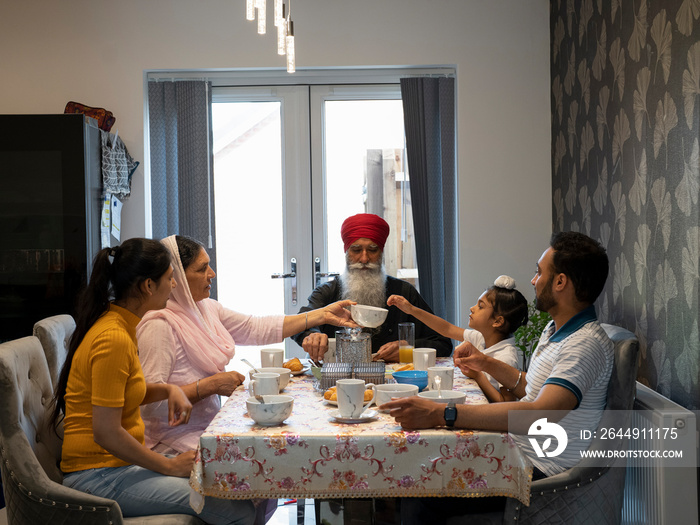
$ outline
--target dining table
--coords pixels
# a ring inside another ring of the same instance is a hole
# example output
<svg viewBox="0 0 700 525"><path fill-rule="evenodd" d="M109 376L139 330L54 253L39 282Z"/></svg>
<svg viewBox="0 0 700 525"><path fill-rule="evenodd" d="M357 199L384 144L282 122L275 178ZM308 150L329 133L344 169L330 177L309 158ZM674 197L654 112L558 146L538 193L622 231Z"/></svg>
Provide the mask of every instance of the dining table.
<svg viewBox="0 0 700 525"><path fill-rule="evenodd" d="M294 397L292 414L279 426L260 426L248 415L246 405L247 391L239 389L227 400L200 438L190 482L193 508L201 508L205 497L236 499L267 498L294 498L471 497L507 496L529 505L532 466L507 432L490 432L462 429L437 428L411 431L403 430L393 417L373 407L359 423L338 421L336 405L325 400L317 379L308 372L293 377L282 393ZM455 368L453 389L466 392L465 404L489 403L477 383ZM452 359L438 358L437 366L452 366ZM392 382L391 374L386 373L386 382ZM387 372L391 372L393 365L387 364Z"/></svg>

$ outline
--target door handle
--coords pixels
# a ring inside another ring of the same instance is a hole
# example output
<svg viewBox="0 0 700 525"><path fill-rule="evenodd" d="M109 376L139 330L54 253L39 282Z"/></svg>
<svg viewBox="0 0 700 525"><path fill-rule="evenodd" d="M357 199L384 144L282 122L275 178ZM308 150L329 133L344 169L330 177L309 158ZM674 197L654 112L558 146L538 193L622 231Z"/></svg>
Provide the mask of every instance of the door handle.
<svg viewBox="0 0 700 525"><path fill-rule="evenodd" d="M283 278L281 279L291 278L292 280L291 284L292 290L292 305L297 305L297 279L296 275L297 271L297 262L296 258L291 258L290 263L291 268L291 272L282 274L278 273L272 274L270 278L276 279Z"/></svg>
<svg viewBox="0 0 700 525"><path fill-rule="evenodd" d="M316 257L314 261L315 269L314 276L315 274L315 287L319 286L321 278L324 277L335 277L339 276L339 273L331 272L324 272L326 273L320 271L320 258Z"/></svg>

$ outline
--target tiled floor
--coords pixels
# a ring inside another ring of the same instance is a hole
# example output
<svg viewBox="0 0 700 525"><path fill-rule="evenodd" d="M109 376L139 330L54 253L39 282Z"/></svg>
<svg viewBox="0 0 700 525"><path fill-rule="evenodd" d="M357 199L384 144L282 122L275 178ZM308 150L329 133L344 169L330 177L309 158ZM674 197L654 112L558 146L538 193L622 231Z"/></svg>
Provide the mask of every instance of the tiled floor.
<svg viewBox="0 0 700 525"><path fill-rule="evenodd" d="M298 507L297 502L285 503L291 500L279 499L277 511L273 515L267 525L315 525L314 504L313 499L304 500L304 518L302 522L298 517Z"/></svg>

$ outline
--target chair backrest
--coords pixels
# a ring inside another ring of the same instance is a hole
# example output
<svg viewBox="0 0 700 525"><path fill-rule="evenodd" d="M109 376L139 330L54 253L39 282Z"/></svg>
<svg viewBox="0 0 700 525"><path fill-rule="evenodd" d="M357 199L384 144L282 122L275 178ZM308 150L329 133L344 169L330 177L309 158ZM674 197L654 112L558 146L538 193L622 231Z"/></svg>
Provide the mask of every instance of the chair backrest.
<svg viewBox="0 0 700 525"><path fill-rule="evenodd" d="M61 484L62 475L58 465L61 454L61 440L49 423L53 390L42 346L36 337L30 336L1 344L0 351L0 436L5 456L8 452L15 458L21 461L24 467L36 462L51 480Z"/></svg>
<svg viewBox="0 0 700 525"><path fill-rule="evenodd" d="M38 321L34 326L33 333L40 341L46 356L52 384L55 387L59 376L67 355L69 343L76 326L74 319L70 315L65 314L49 317Z"/></svg>
<svg viewBox="0 0 700 525"><path fill-rule="evenodd" d="M639 343L634 333L618 326L607 324L600 324L614 343L615 356L613 369L608 387L606 410L632 410L634 401L636 380L639 358L638 353Z"/></svg>

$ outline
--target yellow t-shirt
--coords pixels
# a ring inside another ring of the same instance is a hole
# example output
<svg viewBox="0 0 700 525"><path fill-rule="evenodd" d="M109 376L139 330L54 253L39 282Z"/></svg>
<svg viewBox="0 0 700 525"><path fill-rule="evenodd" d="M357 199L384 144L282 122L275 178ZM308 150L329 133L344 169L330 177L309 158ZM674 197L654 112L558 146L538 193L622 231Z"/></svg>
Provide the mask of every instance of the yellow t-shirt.
<svg viewBox="0 0 700 525"><path fill-rule="evenodd" d="M92 406L122 407L122 426L141 443L144 444L144 424L140 414L140 405L146 395L146 384L138 356L136 334L135 330L140 318L127 310L112 304L109 309L89 330L80 344L74 356L67 384L65 399L66 412L61 467L65 473L96 468L125 466L129 464L114 456L94 442L92 419Z"/></svg>

